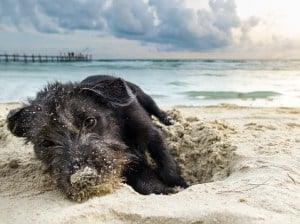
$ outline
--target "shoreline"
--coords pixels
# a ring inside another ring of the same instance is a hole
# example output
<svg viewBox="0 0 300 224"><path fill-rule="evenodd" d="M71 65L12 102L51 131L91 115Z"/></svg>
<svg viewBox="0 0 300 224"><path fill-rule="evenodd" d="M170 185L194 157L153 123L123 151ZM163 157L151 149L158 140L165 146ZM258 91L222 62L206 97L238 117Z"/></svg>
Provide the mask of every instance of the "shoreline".
<svg viewBox="0 0 300 224"><path fill-rule="evenodd" d="M205 127L209 127L210 132L200 133L208 138L213 133L221 136L222 141L219 145L229 144L235 147L237 157L233 158L229 176L220 178L216 177L210 182L194 185L173 195L153 195L145 196L137 194L129 187L124 185L114 193L99 197L95 197L83 203L76 203L68 200L54 187L44 186L47 182L47 178L36 171L37 162L33 155L33 151L31 145L24 145L21 140L12 136L6 131L4 121L9 110L18 107L20 103L0 103L0 202L0 218L6 223L109 223L241 223L296 223L300 221L300 107L250 107L225 104L214 106L179 106L175 107L186 120L196 116ZM20 160L20 167L16 169L6 167L11 160ZM189 134L193 134L193 129Z"/></svg>

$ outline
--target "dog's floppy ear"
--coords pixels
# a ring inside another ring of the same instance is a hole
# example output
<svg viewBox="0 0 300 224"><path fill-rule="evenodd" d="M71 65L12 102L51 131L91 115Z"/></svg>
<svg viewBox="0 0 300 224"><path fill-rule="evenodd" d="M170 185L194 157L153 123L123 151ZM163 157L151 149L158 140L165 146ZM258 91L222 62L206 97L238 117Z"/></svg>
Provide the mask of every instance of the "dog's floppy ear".
<svg viewBox="0 0 300 224"><path fill-rule="evenodd" d="M27 137L29 136L29 132L31 128L32 122L33 117L35 116L35 108L32 106L27 106L22 108L16 109L10 111L7 117L7 124L8 128L15 136L20 137Z"/></svg>
<svg viewBox="0 0 300 224"><path fill-rule="evenodd" d="M135 94L132 91L128 86L125 81L119 78L115 78L117 79L107 80L103 80L95 84L88 87L85 87L80 90L81 93L88 94L91 96L95 97L100 101L104 103L109 103L115 106L126 106L132 103L136 98Z"/></svg>

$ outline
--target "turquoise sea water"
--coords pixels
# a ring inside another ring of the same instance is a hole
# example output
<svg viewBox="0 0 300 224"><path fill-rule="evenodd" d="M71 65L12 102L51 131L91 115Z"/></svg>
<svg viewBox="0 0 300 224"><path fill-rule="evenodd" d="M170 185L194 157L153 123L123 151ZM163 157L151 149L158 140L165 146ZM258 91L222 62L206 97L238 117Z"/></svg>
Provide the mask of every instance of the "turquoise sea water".
<svg viewBox="0 0 300 224"><path fill-rule="evenodd" d="M0 102L26 102L27 97L34 97L37 91L50 82L55 81L67 82L70 81L80 81L89 75L106 74L118 76L135 83L139 85L161 105L165 106L182 105L215 105L221 103L232 103L240 105L257 106L300 106L300 61L284 61L276 60L272 61L262 60L99 60L88 62L52 63L12 63L0 62Z"/></svg>

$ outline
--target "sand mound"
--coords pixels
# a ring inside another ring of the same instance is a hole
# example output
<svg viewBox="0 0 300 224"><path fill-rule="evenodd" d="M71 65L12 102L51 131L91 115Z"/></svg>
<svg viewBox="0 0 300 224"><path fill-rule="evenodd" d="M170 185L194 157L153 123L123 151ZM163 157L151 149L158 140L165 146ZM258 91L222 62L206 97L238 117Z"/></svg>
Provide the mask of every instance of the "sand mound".
<svg viewBox="0 0 300 224"><path fill-rule="evenodd" d="M196 117L192 117L184 118L178 110L174 109L168 112L177 122L172 126L160 126L166 135L167 144L180 168L183 176L190 185L215 181L226 178L231 173L231 168L235 159L235 152L236 147L231 145L227 138L227 134L235 131L224 123L218 121L210 122L205 122L200 120Z"/></svg>

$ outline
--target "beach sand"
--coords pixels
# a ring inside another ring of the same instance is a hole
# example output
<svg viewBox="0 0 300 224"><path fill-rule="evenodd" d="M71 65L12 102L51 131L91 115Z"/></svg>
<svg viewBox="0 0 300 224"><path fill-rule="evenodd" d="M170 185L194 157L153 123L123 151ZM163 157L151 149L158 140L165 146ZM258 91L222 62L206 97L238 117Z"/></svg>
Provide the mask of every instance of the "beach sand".
<svg viewBox="0 0 300 224"><path fill-rule="evenodd" d="M95 197L81 203L74 202L67 199L55 186L48 175L44 174L42 164L35 159L31 144L25 145L21 139L13 137L6 129L5 119L9 110L18 107L18 104L0 104L0 223L44 223L150 223L255 223L300 223L300 108L262 108L240 107L233 105L224 105L205 107L177 107L170 112L179 120L173 127L161 127L167 137L167 143L180 166L185 177L191 186L172 195L154 195L144 196L135 192L128 186L122 185L112 193L103 196Z"/></svg>

